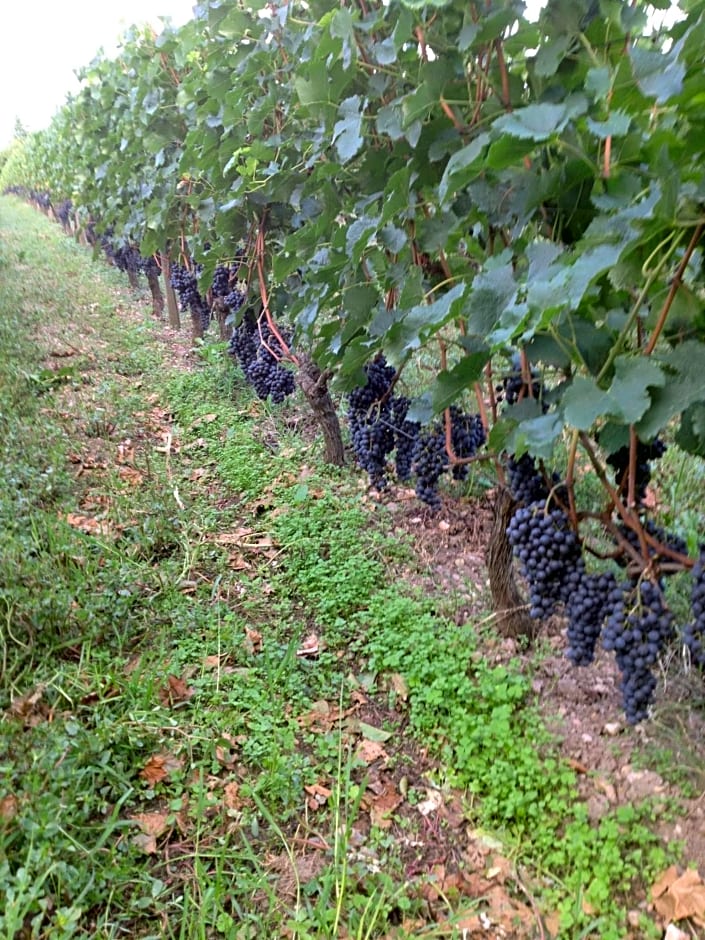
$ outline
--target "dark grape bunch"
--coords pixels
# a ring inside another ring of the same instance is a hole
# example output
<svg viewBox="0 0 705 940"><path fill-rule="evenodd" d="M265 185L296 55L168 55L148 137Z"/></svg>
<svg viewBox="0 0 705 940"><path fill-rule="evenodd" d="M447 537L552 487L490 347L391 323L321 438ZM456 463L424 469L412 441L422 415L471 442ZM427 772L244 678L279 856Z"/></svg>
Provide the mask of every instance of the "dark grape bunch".
<svg viewBox="0 0 705 940"><path fill-rule="evenodd" d="M249 311L234 331L228 349L229 354L239 363L245 378L262 401L270 397L273 403L278 404L295 391L295 381L293 372L283 366L279 360L285 355L279 342L266 322L258 323L254 315ZM291 336L287 331L279 330L285 343L290 344Z"/></svg>
<svg viewBox="0 0 705 940"><path fill-rule="evenodd" d="M408 398L401 396L396 396L390 401L391 419L394 431L394 441L395 469L398 479L402 481L408 481L412 474L414 452L421 427L419 423L407 419L410 403Z"/></svg>
<svg viewBox="0 0 705 940"><path fill-rule="evenodd" d="M667 449L665 444L660 438L656 438L648 444L638 440L636 450L636 462L634 488L636 503L639 505L643 503L651 477L651 461L661 458ZM607 463L613 468L616 486L624 493L628 491L630 454L630 449L627 445L606 456Z"/></svg>
<svg viewBox="0 0 705 940"><path fill-rule="evenodd" d="M440 423L436 424L420 433L413 454L413 460L412 469L416 479L415 484L415 491L418 498L434 509L439 508L441 504L438 488L439 478L448 469L449 461L446 446L445 429Z"/></svg>
<svg viewBox="0 0 705 940"><path fill-rule="evenodd" d="M147 276L158 276L160 272L159 266L154 256L150 256L146 258L140 258L140 270Z"/></svg>
<svg viewBox="0 0 705 940"><path fill-rule="evenodd" d="M456 406L450 406L451 433L451 446L456 457L463 459L473 457L486 440L485 430L481 418L478 414L465 414ZM467 464L455 464L452 469L452 477L457 480L465 480L468 475L469 469Z"/></svg>
<svg viewBox="0 0 705 940"><path fill-rule="evenodd" d="M566 610L568 617L567 638L568 642L567 657L576 666L586 666L593 662L597 645L608 609L610 596L616 586L616 578L612 572L598 573L587 573L583 561L568 575L567 582L568 596L566 604Z"/></svg>
<svg viewBox="0 0 705 940"><path fill-rule="evenodd" d="M697 561L692 570L691 607L693 619L684 629L683 640L689 652L692 663L701 670L705 670L705 547L702 547Z"/></svg>
<svg viewBox="0 0 705 940"><path fill-rule="evenodd" d="M543 476L537 468L535 458L526 453L518 458L512 455L507 459L507 482L512 496L517 502L527 505L533 503L546 501L549 495L549 491Z"/></svg>
<svg viewBox="0 0 705 940"><path fill-rule="evenodd" d="M197 265L194 272L190 272L184 267L180 265L174 265L171 270L171 284L178 295L182 310L189 310L191 315L199 318L203 330L207 329L210 322L210 308L208 302L199 292L197 279L201 269Z"/></svg>
<svg viewBox="0 0 705 940"><path fill-rule="evenodd" d="M73 205L72 201L69 199L65 199L57 206L55 210L57 218L64 228L68 227L71 220Z"/></svg>
<svg viewBox="0 0 705 940"><path fill-rule="evenodd" d="M534 369L531 370L531 386L527 384L524 379L519 355L515 355L512 360L512 370L503 376L501 384L495 388L499 401L505 401L507 405L512 406L526 398L541 399L543 394L543 385Z"/></svg>
<svg viewBox="0 0 705 940"><path fill-rule="evenodd" d="M394 449L396 444L393 405L396 409L396 415L404 420L403 407L394 403L390 391L397 371L388 364L383 356L379 356L365 366L366 383L349 392L347 414L353 451L358 465L369 474L372 485L380 489L386 485L387 479L386 471L387 457Z"/></svg>
<svg viewBox="0 0 705 940"><path fill-rule="evenodd" d="M437 421L432 425L418 432L416 444L412 453L412 471L415 476L415 488L417 497L434 509L440 506L438 487L440 477L452 466L453 479L462 480L466 479L468 472L467 464L451 464L447 450L445 421ZM479 415L465 413L455 406L449 408L450 418L450 439L452 451L455 457L465 459L473 457L485 441L485 432Z"/></svg>
<svg viewBox="0 0 705 940"><path fill-rule="evenodd" d="M211 288L212 292L215 297L224 297L229 293L230 287L231 270L228 265L218 264L214 270L212 278Z"/></svg>
<svg viewBox="0 0 705 940"><path fill-rule="evenodd" d="M558 508L546 510L544 502L536 502L520 508L513 515L507 528L507 536L529 585L530 597L530 616L538 620L547 618L557 611L559 605L569 603L572 585L570 574L583 567L580 541L570 526L567 516Z"/></svg>
<svg viewBox="0 0 705 940"><path fill-rule="evenodd" d="M366 383L349 392L347 413L353 450L358 464L369 474L372 485L380 489L387 484L388 462L393 453L397 478L404 481L415 475L416 496L433 508L439 508L438 481L450 464L446 448L444 425L438 421L424 430L419 423L408 419L410 403L408 398L391 394L397 374L381 354L365 366ZM451 421L451 442L454 453L461 458L472 457L485 440L484 429L479 415L467 415L453 405L450 409ZM467 466L459 464L452 467L455 479L464 479L467 475Z"/></svg>
<svg viewBox="0 0 705 940"><path fill-rule="evenodd" d="M619 585L610 593L609 602L611 611L603 632L603 645L606 650L615 652L617 663L621 672L620 688L622 692L624 708L628 723L635 724L647 717L657 682L652 669L665 645L674 636L673 615L665 605L662 591L659 585L645 579L636 587L629 583Z"/></svg>

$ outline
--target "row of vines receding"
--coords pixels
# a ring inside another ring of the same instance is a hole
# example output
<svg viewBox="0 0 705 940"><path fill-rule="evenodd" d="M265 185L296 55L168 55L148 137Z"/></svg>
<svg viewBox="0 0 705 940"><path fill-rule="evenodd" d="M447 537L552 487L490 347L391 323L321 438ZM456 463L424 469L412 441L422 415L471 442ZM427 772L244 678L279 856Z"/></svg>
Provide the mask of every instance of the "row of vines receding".
<svg viewBox="0 0 705 940"><path fill-rule="evenodd" d="M374 486L412 479L418 496L433 509L440 504L439 480L466 478L471 465L480 461L497 482L496 534L488 553L500 628L531 635L535 624L558 611L568 620L568 655L578 666L592 662L598 642L616 654L629 721L645 718L653 695L657 657L676 638L697 667L705 667L705 551L696 535L667 531L648 505L649 482L667 446L705 457L705 292L702 239L705 222L705 3L682 0L674 23L658 26L665 1L551 0L534 22L519 1L380 0L272 4L209 0L183 28L128 31L117 58L98 57L81 73L82 85L44 132L31 135L8 156L0 182L51 209L68 232L104 250L133 279L145 272L157 317L164 313L163 283L172 324L187 310L197 337L214 321L256 394L277 404L300 386L320 423L328 461L341 463L345 454L334 396L343 396L352 450ZM667 602L667 577L690 571L692 618L680 628ZM514 555L530 588L526 605L508 576ZM585 476L596 478L601 496L583 500Z"/></svg>

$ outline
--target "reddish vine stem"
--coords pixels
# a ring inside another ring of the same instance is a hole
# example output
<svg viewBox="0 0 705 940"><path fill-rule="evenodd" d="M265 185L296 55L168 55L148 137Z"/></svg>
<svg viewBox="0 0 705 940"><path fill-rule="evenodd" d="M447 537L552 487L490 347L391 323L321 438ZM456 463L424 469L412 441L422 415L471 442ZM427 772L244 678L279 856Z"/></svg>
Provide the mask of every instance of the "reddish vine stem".
<svg viewBox="0 0 705 940"><path fill-rule="evenodd" d="M630 424L629 435L629 453L628 474L627 497L627 505L631 511L636 507L636 476L637 472L638 438L634 426Z"/></svg>
<svg viewBox="0 0 705 940"><path fill-rule="evenodd" d="M419 49L420 57L423 62L427 62L428 60L427 46L425 36L422 28L420 25L415 28L414 33L419 44Z"/></svg>
<svg viewBox="0 0 705 940"><path fill-rule="evenodd" d="M614 508L623 521L638 537L642 554L639 560L643 567L648 570L650 563L648 550L649 546L659 554L672 559L680 564L682 568L691 568L694 562L687 556L677 552L661 542L651 534L645 531L637 514L623 504L618 494L611 485L587 435L581 431L580 440L603 487L609 496ZM603 518L603 522L610 532L615 535L614 526ZM619 541L624 545L624 541L621 537Z"/></svg>
<svg viewBox="0 0 705 940"><path fill-rule="evenodd" d="M474 382L474 390L478 408L478 411L486 436L489 432L489 422L481 385L479 382Z"/></svg>
<svg viewBox="0 0 705 940"><path fill-rule="evenodd" d="M496 423L498 415L497 402L494 387L494 380L491 360L488 361L485 367L485 375L487 382L488 394L493 425Z"/></svg>
<svg viewBox="0 0 705 940"><path fill-rule="evenodd" d="M649 340L644 350L644 355L651 355L665 324L683 275L692 255L700 240L705 229L705 224L700 222L693 234L671 283L667 296Z"/></svg>
<svg viewBox="0 0 705 940"><path fill-rule="evenodd" d="M526 350L522 347L520 354L521 373L523 386L526 388L528 397L533 398L534 397L531 371Z"/></svg>
<svg viewBox="0 0 705 940"><path fill-rule="evenodd" d="M465 131L464 126L442 95L439 97L441 108L457 130L462 133Z"/></svg>
<svg viewBox="0 0 705 940"><path fill-rule="evenodd" d="M610 179L611 167L611 157L612 135L608 135L605 140L603 160L603 179Z"/></svg>
<svg viewBox="0 0 705 940"><path fill-rule="evenodd" d="M271 314L265 278L264 260L265 254L265 216L263 215L260 221L256 244L256 263L258 275L260 295L262 302L264 315L271 331L277 340L283 353L283 357L277 357L271 349L267 346L268 351L276 358L284 358L300 367L300 362L298 358L291 350L278 328ZM261 325L258 319L258 327L263 345L266 345L262 337Z"/></svg>

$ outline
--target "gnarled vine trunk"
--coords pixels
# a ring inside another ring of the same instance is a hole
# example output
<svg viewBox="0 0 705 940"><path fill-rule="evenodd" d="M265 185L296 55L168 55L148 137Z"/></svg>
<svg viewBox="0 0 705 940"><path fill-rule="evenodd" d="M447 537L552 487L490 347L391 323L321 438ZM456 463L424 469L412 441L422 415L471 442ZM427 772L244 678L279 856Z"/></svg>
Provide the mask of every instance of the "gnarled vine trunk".
<svg viewBox="0 0 705 940"><path fill-rule="evenodd" d="M341 429L336 409L328 389L328 377L309 356L299 354L300 365L297 371L297 381L312 410L323 435L325 448L325 462L341 467L345 461Z"/></svg>
<svg viewBox="0 0 705 940"><path fill-rule="evenodd" d="M152 308L153 316L158 319L163 319L164 313L164 298L160 286L158 271L152 267L148 267L145 273L151 294L152 298Z"/></svg>
<svg viewBox="0 0 705 940"><path fill-rule="evenodd" d="M536 635L537 623L529 615L526 601L522 595L516 582L512 548L506 533L507 526L516 507L515 502L506 488L499 487L493 509L494 515L491 533L486 552L486 559L494 608L497 618L497 629L504 637L533 639Z"/></svg>

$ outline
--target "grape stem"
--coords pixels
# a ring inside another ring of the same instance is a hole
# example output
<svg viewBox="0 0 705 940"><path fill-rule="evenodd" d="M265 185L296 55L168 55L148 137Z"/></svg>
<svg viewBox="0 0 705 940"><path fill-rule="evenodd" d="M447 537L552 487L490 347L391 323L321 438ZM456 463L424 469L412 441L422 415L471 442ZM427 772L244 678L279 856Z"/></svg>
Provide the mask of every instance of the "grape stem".
<svg viewBox="0 0 705 940"><path fill-rule="evenodd" d="M683 274L697 245L700 240L705 229L705 223L701 222L696 228L694 232L673 278L667 296L649 340L644 350L644 355L649 356L653 351L665 324L676 294L681 284Z"/></svg>
<svg viewBox="0 0 705 940"><path fill-rule="evenodd" d="M264 341L260 324L261 316L258 320L258 328L262 343L272 356L279 361L283 359L292 362L295 366L300 366L300 360L292 351L280 332L271 314L266 284L264 263L265 253L265 228L266 212L260 220L255 249L260 295L263 307L263 314L273 335L279 344L283 355L277 355Z"/></svg>

